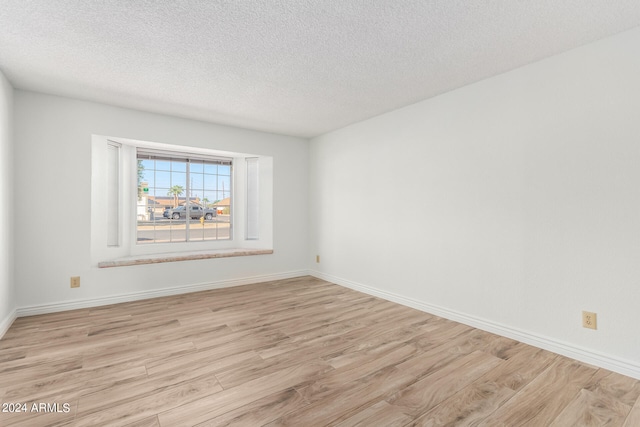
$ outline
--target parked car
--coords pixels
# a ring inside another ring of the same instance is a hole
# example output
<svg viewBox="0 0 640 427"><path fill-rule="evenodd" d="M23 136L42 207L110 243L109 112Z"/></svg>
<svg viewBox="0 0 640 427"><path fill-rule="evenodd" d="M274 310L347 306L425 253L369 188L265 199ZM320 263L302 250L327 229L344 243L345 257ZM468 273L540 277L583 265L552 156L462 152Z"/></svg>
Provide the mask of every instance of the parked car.
<svg viewBox="0 0 640 427"><path fill-rule="evenodd" d="M168 207L168 206L164 208L163 215L164 218L170 218L170 215L171 207Z"/></svg>
<svg viewBox="0 0 640 427"><path fill-rule="evenodd" d="M189 216L192 219L197 219L203 217L207 220L213 219L217 214L215 210L207 208L197 205L190 205L190 209ZM186 206L183 205L169 210L169 218L176 219L186 218Z"/></svg>

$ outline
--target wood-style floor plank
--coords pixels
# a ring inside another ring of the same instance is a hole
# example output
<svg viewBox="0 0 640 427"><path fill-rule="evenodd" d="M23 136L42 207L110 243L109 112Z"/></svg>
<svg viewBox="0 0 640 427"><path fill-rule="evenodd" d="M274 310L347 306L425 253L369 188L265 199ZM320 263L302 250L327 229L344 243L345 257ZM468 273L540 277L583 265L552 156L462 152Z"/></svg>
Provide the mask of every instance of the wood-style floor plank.
<svg viewBox="0 0 640 427"><path fill-rule="evenodd" d="M303 408L298 409L282 416L266 425L270 427L279 426L297 426L334 425L346 420L365 408L371 406L381 400L395 388L404 386L411 380L394 368L389 368L377 372L369 377L366 384L360 384L356 389L330 395L325 399L314 402Z"/></svg>
<svg viewBox="0 0 640 427"><path fill-rule="evenodd" d="M225 413L264 398L278 391L304 385L332 369L326 363L318 362L299 364L222 391L208 398L186 404L160 413L159 418L161 426L189 426L208 421Z"/></svg>
<svg viewBox="0 0 640 427"><path fill-rule="evenodd" d="M623 427L629 427L640 426L640 398L635 404L625 420Z"/></svg>
<svg viewBox="0 0 640 427"><path fill-rule="evenodd" d="M382 400L377 403L372 405L339 423L336 427L365 427L378 425L388 427L401 427L409 424L412 419L397 408Z"/></svg>
<svg viewBox="0 0 640 427"><path fill-rule="evenodd" d="M475 381L462 389L412 421L407 425L414 426L429 427L455 425L475 425L497 409L509 399L513 396L515 392L507 387L499 385L495 383L482 381Z"/></svg>
<svg viewBox="0 0 640 427"><path fill-rule="evenodd" d="M549 426L556 427L560 427L572 425L588 426L619 425L623 423L630 412L631 408L618 400L609 396L595 393L585 389L581 389L575 399L571 401L553 421Z"/></svg>
<svg viewBox="0 0 640 427"><path fill-rule="evenodd" d="M210 427L235 426L239 427L254 426L262 426L272 421L280 416L298 408L306 406L307 402L302 397L293 387L256 400L238 408L224 413L219 416L196 425L199 427Z"/></svg>
<svg viewBox="0 0 640 427"><path fill-rule="evenodd" d="M119 426L142 427L209 426L429 426L460 425L510 426L640 426L640 381L600 369L518 342L310 277L296 278L16 319L0 343L0 403L27 403L29 412L0 412L0 426ZM68 405L67 411L31 411L31 404Z"/></svg>
<svg viewBox="0 0 640 427"><path fill-rule="evenodd" d="M501 359L481 351L475 351L470 354L456 360L428 376L395 393L388 401L394 406L401 408L404 413L417 418L457 392L503 362Z"/></svg>
<svg viewBox="0 0 640 427"><path fill-rule="evenodd" d="M526 424L533 425L550 425L563 409L575 399L583 386L587 384L596 372L595 368L560 356L544 371L523 388L511 399L483 421L480 425L489 427L499 425L509 426Z"/></svg>

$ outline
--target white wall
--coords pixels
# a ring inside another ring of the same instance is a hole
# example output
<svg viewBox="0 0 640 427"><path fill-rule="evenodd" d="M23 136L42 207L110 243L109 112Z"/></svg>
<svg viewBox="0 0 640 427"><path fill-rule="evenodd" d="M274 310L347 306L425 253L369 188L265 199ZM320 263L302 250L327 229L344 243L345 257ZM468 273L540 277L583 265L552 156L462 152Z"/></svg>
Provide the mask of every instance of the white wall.
<svg viewBox="0 0 640 427"><path fill-rule="evenodd" d="M305 273L308 235L308 142L302 139L240 129L17 90L15 96L15 200L20 212L15 219L15 273L19 314L50 310L52 304L54 309L74 307L73 302L87 300L111 302L117 295L152 292L178 287L192 287L202 284L230 284ZM141 140L268 155L274 158L274 254L103 269L92 267L90 259L91 153L91 134L106 135ZM70 289L69 278L76 275L81 276L81 288Z"/></svg>
<svg viewBox="0 0 640 427"><path fill-rule="evenodd" d="M345 128L311 140L311 265L319 276L431 310L569 354L593 361L636 376L640 375L640 334L637 327L640 285L640 28ZM596 332L581 328L581 310L597 311L599 326ZM314 264L314 254L321 254L321 264Z"/></svg>
<svg viewBox="0 0 640 427"><path fill-rule="evenodd" d="M1 71L0 73L0 198L5 206L11 206L13 199L13 130L13 89ZM13 269L13 237L12 214L6 209L0 209L0 338L2 337L15 317L15 301Z"/></svg>

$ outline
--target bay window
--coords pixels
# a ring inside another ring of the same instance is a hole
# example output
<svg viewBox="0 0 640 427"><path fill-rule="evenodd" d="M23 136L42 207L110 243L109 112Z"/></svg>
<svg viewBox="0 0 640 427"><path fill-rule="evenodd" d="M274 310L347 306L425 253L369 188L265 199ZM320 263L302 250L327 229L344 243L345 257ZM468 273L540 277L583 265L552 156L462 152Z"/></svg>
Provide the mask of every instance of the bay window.
<svg viewBox="0 0 640 427"><path fill-rule="evenodd" d="M268 156L209 149L205 148L143 141L94 135L92 139L91 230L91 262L101 266L114 260L133 259L171 254L184 258L184 254L198 252L200 259L207 256L203 252L219 251L222 257L234 252L238 254L271 253L272 247L273 159Z"/></svg>

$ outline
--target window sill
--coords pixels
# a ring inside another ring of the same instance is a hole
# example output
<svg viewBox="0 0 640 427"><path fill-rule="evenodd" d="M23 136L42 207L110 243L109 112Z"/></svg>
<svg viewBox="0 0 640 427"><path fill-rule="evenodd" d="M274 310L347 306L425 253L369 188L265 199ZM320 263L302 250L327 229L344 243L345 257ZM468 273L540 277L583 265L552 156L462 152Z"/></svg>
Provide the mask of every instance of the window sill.
<svg viewBox="0 0 640 427"><path fill-rule="evenodd" d="M227 249L225 250L203 251L198 251L175 253L169 253L150 255L126 257L117 259L110 261L103 261L98 263L98 268L106 268L141 265L172 262L196 260L243 256L247 256L269 254L273 254L273 249Z"/></svg>

